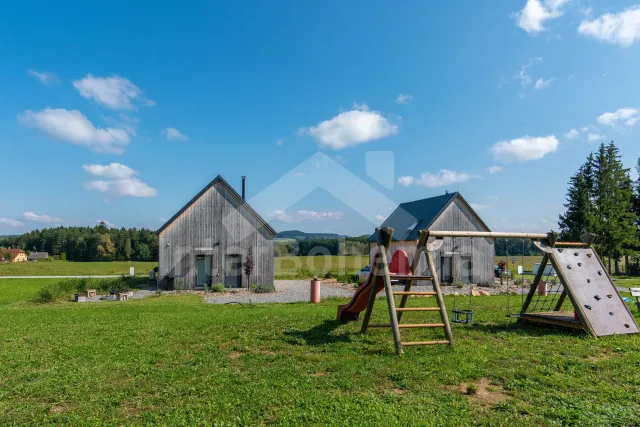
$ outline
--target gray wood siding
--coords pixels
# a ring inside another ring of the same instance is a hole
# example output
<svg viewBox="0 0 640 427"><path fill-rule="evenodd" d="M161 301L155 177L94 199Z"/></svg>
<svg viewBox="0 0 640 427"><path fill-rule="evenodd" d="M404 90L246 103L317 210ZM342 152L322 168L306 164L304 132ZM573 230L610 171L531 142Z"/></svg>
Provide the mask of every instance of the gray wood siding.
<svg viewBox="0 0 640 427"><path fill-rule="evenodd" d="M164 230L159 234L159 280L163 280L166 276L170 275L183 282L186 288L194 288L196 281L196 255L212 255L211 271L212 283L224 283L225 273L225 254L241 254L243 264L251 247L254 263L254 269L248 281L246 275L242 274L243 287L252 284L274 285L273 239L262 227L254 215L252 215L237 197L230 193L224 184L216 183Z"/></svg>
<svg viewBox="0 0 640 427"><path fill-rule="evenodd" d="M444 238L443 246L437 251L433 255L438 277L442 278L441 273L442 255L448 255L453 257L452 262L455 275L455 281L462 281L466 274L463 270L463 265L461 257L470 257L472 266L471 283L492 283L494 279L494 243L492 239L474 238ZM486 231L486 229L459 198L456 198L442 213L435 221L430 228L431 230L448 231ZM391 243L388 255L389 259L396 250L404 249L407 253L411 261L415 252L417 241L395 241ZM425 261L421 260L417 270L421 274L428 274L428 269ZM370 243L370 264L377 249L376 243ZM454 254L453 247L457 247Z"/></svg>

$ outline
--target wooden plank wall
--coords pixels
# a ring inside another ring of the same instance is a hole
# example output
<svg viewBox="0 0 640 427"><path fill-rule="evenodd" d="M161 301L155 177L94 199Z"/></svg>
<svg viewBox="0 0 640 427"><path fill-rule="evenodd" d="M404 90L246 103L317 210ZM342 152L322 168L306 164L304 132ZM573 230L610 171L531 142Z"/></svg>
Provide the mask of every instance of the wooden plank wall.
<svg viewBox="0 0 640 427"><path fill-rule="evenodd" d="M472 238L445 238L443 245L438 251L433 254L437 272L440 278L441 264L441 255L453 252L454 245L458 247L453 264L457 281L462 281L463 276L461 257L470 255L472 264L472 282L476 284L481 283L492 283L494 279L494 243L492 239ZM445 231L487 231L460 199L455 199L429 229ZM415 251L417 241L401 242L393 241L390 246L389 257L398 249L404 249L411 260ZM428 274L426 263L422 260L418 268L419 274ZM375 243L370 243L370 263L377 249Z"/></svg>
<svg viewBox="0 0 640 427"><path fill-rule="evenodd" d="M243 287L252 284L273 285L274 275L273 240L236 196L230 193L224 184L216 183L159 235L159 280L163 280L169 274L182 281L189 288L194 288L196 281L196 272L195 263L196 255L212 255L212 283L224 283L225 271L225 254L240 254L244 264L249 247L252 248L254 263L253 273L248 281L243 271Z"/></svg>

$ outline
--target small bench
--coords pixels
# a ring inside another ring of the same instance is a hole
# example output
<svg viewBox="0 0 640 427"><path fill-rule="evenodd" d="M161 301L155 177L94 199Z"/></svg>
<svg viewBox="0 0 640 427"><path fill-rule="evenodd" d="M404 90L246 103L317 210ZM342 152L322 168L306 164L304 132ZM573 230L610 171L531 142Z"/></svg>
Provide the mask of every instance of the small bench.
<svg viewBox="0 0 640 427"><path fill-rule="evenodd" d="M98 296L97 295L97 290L95 289L87 289L86 292L86 296L90 298Z"/></svg>
<svg viewBox="0 0 640 427"><path fill-rule="evenodd" d="M119 301L128 301L129 297L129 293L127 292L123 292L125 293L117 293L116 296L116 300Z"/></svg>

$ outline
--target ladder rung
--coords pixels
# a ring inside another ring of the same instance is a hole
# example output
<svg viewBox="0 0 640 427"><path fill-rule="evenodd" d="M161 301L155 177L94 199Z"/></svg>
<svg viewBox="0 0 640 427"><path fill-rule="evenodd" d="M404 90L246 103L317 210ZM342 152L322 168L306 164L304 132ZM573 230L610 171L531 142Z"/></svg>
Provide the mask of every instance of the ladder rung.
<svg viewBox="0 0 640 427"><path fill-rule="evenodd" d="M444 327L444 323L436 323L434 324L399 324L398 327L401 328L429 328ZM369 327L375 327L373 328L382 327L391 327L391 325L389 324L370 324Z"/></svg>
<svg viewBox="0 0 640 427"><path fill-rule="evenodd" d="M449 344L450 344L450 342L446 340L441 340L439 341L431 341L411 342L401 342L402 347L403 346L409 346L428 345Z"/></svg>
<svg viewBox="0 0 640 427"><path fill-rule="evenodd" d="M408 308L398 307L397 306L396 311L400 312L417 311L440 311L440 307L418 307Z"/></svg>
<svg viewBox="0 0 640 427"><path fill-rule="evenodd" d="M428 292L422 291L395 291L394 290L393 295L437 295L437 293L432 291Z"/></svg>

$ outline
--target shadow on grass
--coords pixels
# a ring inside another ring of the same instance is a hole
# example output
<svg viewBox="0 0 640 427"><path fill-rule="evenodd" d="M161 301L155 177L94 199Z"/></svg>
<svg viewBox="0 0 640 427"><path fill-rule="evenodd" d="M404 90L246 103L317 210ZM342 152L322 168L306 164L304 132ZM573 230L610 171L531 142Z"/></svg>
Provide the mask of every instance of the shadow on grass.
<svg viewBox="0 0 640 427"><path fill-rule="evenodd" d="M335 335L331 333L343 324L336 320L326 320L306 331L291 331L283 333L288 337L295 338L295 340L286 340L291 344L299 344L298 340L304 340L307 345L315 346L334 343L352 342L350 336L346 334Z"/></svg>
<svg viewBox="0 0 640 427"><path fill-rule="evenodd" d="M578 329L567 328L560 326L550 325L538 323L531 323L523 321L515 321L513 322L496 324L491 322L485 323L474 323L465 327L471 330L495 334L505 332L516 334L522 336L547 336L551 335L562 336L573 336L575 337L588 335L585 331Z"/></svg>

